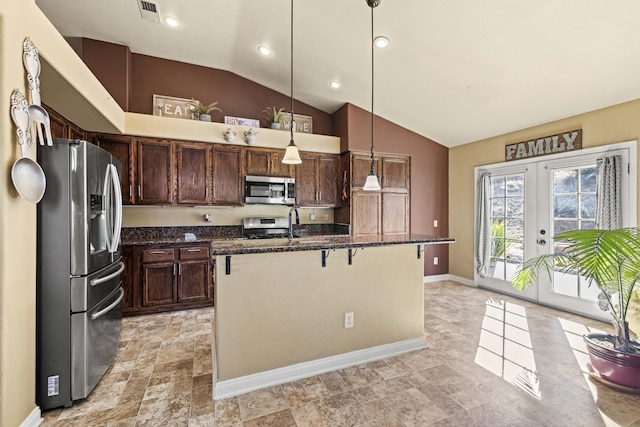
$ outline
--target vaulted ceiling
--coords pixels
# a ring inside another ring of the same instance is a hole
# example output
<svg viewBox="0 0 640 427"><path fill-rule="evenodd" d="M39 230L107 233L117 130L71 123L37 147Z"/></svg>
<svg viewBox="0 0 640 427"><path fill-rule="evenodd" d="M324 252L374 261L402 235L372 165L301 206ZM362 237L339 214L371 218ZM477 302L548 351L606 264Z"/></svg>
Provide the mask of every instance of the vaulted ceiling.
<svg viewBox="0 0 640 427"><path fill-rule="evenodd" d="M385 118L448 147L459 145L639 98L640 94L640 1L634 0L532 0L385 0L374 10L375 34L388 36L392 44L375 52L375 113ZM149 0L157 6L158 23L143 19L137 0L36 0L38 5L63 36L90 38L129 46L132 52L227 70L283 93L290 95L290 0ZM346 102L371 110L371 11L365 0L296 0L294 4L294 92L296 98L330 114ZM174 29L161 21L171 15L182 23ZM257 46L268 45L274 53L268 57L258 54ZM333 90L328 83L336 79L343 86Z"/></svg>

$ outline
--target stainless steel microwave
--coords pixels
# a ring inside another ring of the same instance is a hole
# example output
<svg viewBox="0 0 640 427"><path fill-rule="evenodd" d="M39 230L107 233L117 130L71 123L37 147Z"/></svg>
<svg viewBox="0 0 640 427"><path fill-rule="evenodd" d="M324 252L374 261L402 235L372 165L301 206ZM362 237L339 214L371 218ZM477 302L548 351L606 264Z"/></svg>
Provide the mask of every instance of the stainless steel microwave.
<svg viewBox="0 0 640 427"><path fill-rule="evenodd" d="M245 203L250 204L270 204L295 205L295 178L258 176L245 176Z"/></svg>

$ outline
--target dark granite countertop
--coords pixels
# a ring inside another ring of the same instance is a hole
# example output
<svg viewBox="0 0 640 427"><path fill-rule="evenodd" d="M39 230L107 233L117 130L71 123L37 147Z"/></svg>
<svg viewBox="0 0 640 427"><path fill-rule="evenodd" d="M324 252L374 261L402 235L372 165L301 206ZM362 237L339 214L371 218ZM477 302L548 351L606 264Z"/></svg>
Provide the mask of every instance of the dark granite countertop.
<svg viewBox="0 0 640 427"><path fill-rule="evenodd" d="M285 238L256 240L248 239L212 240L211 245L211 252L212 256L221 255L248 254L282 252L352 248L412 244L445 244L454 243L456 239L422 235L354 237L349 235L316 235L302 237L291 240Z"/></svg>
<svg viewBox="0 0 640 427"><path fill-rule="evenodd" d="M177 226L155 227L130 227L122 229L122 245L150 245L203 243L208 244L214 241L224 241L244 240L242 225L231 226ZM306 236L348 235L350 226L343 224L303 224L294 226L294 234Z"/></svg>

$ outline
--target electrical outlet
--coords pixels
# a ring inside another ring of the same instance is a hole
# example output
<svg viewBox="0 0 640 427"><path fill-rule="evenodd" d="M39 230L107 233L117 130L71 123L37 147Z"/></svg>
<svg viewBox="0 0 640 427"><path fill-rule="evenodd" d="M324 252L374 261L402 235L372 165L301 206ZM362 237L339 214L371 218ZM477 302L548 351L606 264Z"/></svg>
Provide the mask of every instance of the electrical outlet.
<svg viewBox="0 0 640 427"><path fill-rule="evenodd" d="M346 312L348 313L344 313L344 328L353 328L354 324L354 313L352 312Z"/></svg>
<svg viewBox="0 0 640 427"><path fill-rule="evenodd" d="M437 228L438 226L438 221L436 218L433 222L434 226L434 228Z"/></svg>
<svg viewBox="0 0 640 427"><path fill-rule="evenodd" d="M434 257L433 259L433 263L434 265L438 265L439 261L438 257Z"/></svg>
<svg viewBox="0 0 640 427"><path fill-rule="evenodd" d="M309 216L309 220L311 221L315 221L316 219L316 215L314 214L310 214Z"/></svg>
<svg viewBox="0 0 640 427"><path fill-rule="evenodd" d="M324 214L324 220L327 221L329 220L329 214Z"/></svg>

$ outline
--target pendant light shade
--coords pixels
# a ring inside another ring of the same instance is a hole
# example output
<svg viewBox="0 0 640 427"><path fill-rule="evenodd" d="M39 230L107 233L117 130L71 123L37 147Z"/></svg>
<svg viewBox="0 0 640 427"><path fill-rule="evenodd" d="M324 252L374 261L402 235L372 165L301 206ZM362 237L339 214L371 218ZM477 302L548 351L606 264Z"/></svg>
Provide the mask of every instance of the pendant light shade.
<svg viewBox="0 0 640 427"><path fill-rule="evenodd" d="M369 191L377 191L381 189L378 179L374 171L374 28L373 9L380 4L381 0L366 0L368 5L371 9L371 159L370 170L362 190Z"/></svg>
<svg viewBox="0 0 640 427"><path fill-rule="evenodd" d="M292 138L289 144L286 149L285 154L282 160L282 163L287 164L301 164L302 162L299 153L298 149Z"/></svg>
<svg viewBox="0 0 640 427"><path fill-rule="evenodd" d="M296 145L294 141L294 130L295 126L294 117L294 108L293 85L293 21L293 0L291 0L291 52L290 56L291 62L291 71L290 76L291 86L291 110L290 133L290 142L286 149L285 154L282 160L282 163L287 164L301 164L302 162Z"/></svg>

